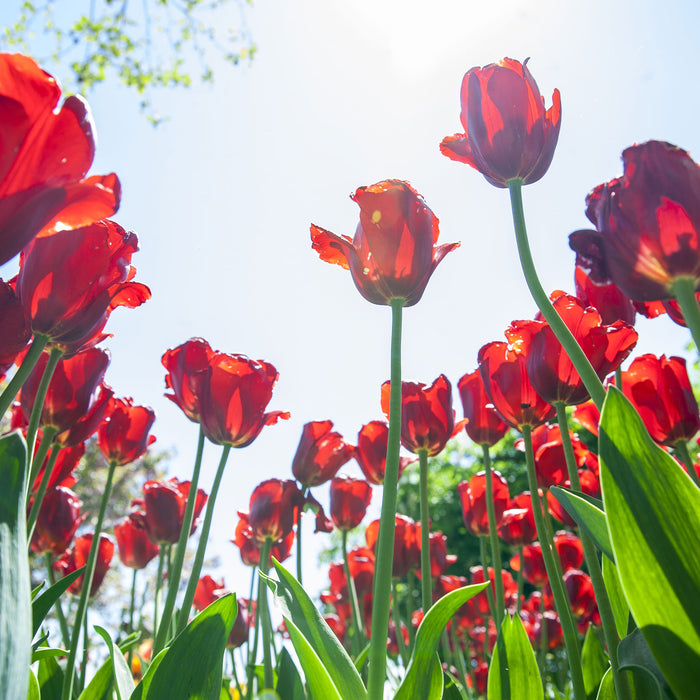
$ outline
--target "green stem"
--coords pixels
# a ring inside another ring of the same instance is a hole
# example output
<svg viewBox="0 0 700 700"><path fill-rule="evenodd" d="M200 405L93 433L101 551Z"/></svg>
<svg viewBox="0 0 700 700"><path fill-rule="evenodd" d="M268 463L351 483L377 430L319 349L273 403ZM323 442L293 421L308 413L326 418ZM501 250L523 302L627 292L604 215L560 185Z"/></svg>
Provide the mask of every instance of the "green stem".
<svg viewBox="0 0 700 700"><path fill-rule="evenodd" d="M691 333L692 337L697 349L700 349L700 309L695 294L695 280L692 278L676 278L672 284L672 291L679 304L686 324Z"/></svg>
<svg viewBox="0 0 700 700"><path fill-rule="evenodd" d="M414 643L415 631L413 625L412 618L414 607L414 575L412 571L409 571L407 575L407 621L409 636L409 649L412 653Z"/></svg>
<svg viewBox="0 0 700 700"><path fill-rule="evenodd" d="M693 460L689 452L686 441L681 439L674 445L674 449L686 467L689 475L694 482L696 486L700 487L700 478L695 469Z"/></svg>
<svg viewBox="0 0 700 700"><path fill-rule="evenodd" d="M461 685L466 685L467 670L464 658L464 654L456 632L455 623L450 626L450 631L453 647L454 647L457 664L462 682Z"/></svg>
<svg viewBox="0 0 700 700"><path fill-rule="evenodd" d="M357 658L363 647L364 635L355 585L350 573L349 562L347 548L347 542L348 530L342 530L342 550L344 567L351 610L352 625L353 627L351 640L354 658Z"/></svg>
<svg viewBox="0 0 700 700"><path fill-rule="evenodd" d="M60 445L54 445L51 455L48 461L39 487L34 497L32 505L27 522L27 540L30 546L32 537L41 507L52 473L53 468L60 450ZM45 458L48 447L53 439L56 429L52 427L47 427L44 431L41 443L34 460L32 470L34 471L34 463L42 464ZM31 492L32 479L29 489Z"/></svg>
<svg viewBox="0 0 700 700"><path fill-rule="evenodd" d="M528 482L532 498L533 511L545 567L554 599L556 609L560 619L570 669L575 700L586 700L586 694L583 681L580 651L577 632L566 591L555 560L555 550L552 540L548 535L540 500L533 453L531 433L531 426L525 424L522 428L525 448Z"/></svg>
<svg viewBox="0 0 700 700"><path fill-rule="evenodd" d="M256 604L255 625L252 648L248 645L247 663L246 668L247 673L246 696L246 700L251 700L253 687L253 679L257 657L257 652L259 640L260 624L260 610ZM254 586L257 572L260 567L258 565L258 569L253 568L252 573L249 600L249 610L252 611L252 605ZM260 562L263 561L261 555Z"/></svg>
<svg viewBox="0 0 700 700"><path fill-rule="evenodd" d="M601 619L602 628L609 654L616 694L618 700L631 700L626 674L619 671L618 652L619 638L611 605L606 589L596 548L594 542L587 533L581 530L579 534L582 544L586 563L593 587ZM555 405L557 412L557 418L560 429L570 483L573 490L580 492L581 488L577 466L568 426L568 419L564 403L558 401Z"/></svg>
<svg viewBox="0 0 700 700"><path fill-rule="evenodd" d="M59 598L55 604L55 610L61 632L62 642L65 648L69 646L70 642L70 635L66 619L63 612L61 604L61 599ZM53 568L53 559L51 551L47 551L44 555L45 562L47 567L47 573L50 586L56 583Z"/></svg>
<svg viewBox="0 0 700 700"><path fill-rule="evenodd" d="M419 461L420 499L421 539L421 594L423 614L426 614L432 605L432 584L430 542L430 529L428 487L428 457L427 450L423 449L418 451Z"/></svg>
<svg viewBox="0 0 700 700"><path fill-rule="evenodd" d="M130 599L128 631L129 634L134 631L133 622L135 608L136 578L138 569L134 568L132 575L132 581ZM132 664L134 649L133 644L129 649L127 663L130 670L132 669Z"/></svg>
<svg viewBox="0 0 700 700"><path fill-rule="evenodd" d="M230 655L232 666L232 673L233 679L235 683L238 694L238 698L243 698L244 695L239 681L236 669L236 664L234 652L234 648L230 648Z"/></svg>
<svg viewBox="0 0 700 700"><path fill-rule="evenodd" d="M408 665L409 657L402 631L401 622L401 618L399 606L399 600L397 588L397 579L392 579L392 604L393 616L396 632L399 654L405 670Z"/></svg>
<svg viewBox="0 0 700 700"><path fill-rule="evenodd" d="M486 500L489 529L489 536L491 551L491 558L493 563L495 583L495 601L494 616L497 630L500 631L503 618L505 614L505 598L503 586L500 545L498 536L493 492L491 459L488 444L482 444L482 453L486 482ZM487 569L485 569L485 580L487 577Z"/></svg>
<svg viewBox="0 0 700 700"><path fill-rule="evenodd" d="M479 536L480 555L484 576L484 580L488 582L488 559L486 537L484 536ZM486 589L486 591L491 615L495 620L495 603L493 589L489 584ZM489 629L488 620L485 620L485 625L487 631Z"/></svg>
<svg viewBox="0 0 700 700"><path fill-rule="evenodd" d="M302 584L302 521L303 507L297 508L296 529L296 563L297 579L300 584ZM309 489L304 488L304 498L306 498Z"/></svg>
<svg viewBox="0 0 700 700"><path fill-rule="evenodd" d="M273 679L271 655L271 631L269 621L269 617L267 593L267 586L260 576L258 584L258 601L259 621L262 629L263 649L264 689L270 689L274 687ZM272 544L270 540L266 540L261 549L261 572L263 567L267 570L269 564L270 552Z"/></svg>
<svg viewBox="0 0 700 700"><path fill-rule="evenodd" d="M101 501L90 550L83 578L82 589L75 618L70 648L65 670L62 694L62 700L71 700L72 696L75 672L75 663L81 630L87 611L87 607L94 574L104 517L112 486L116 462L112 461L109 465L105 486Z"/></svg>
<svg viewBox="0 0 700 700"><path fill-rule="evenodd" d="M161 593L166 554L166 550L169 545L165 543L160 543L159 556L155 583L154 604L154 629L156 629L156 625L158 625ZM163 624L163 620L161 618L161 624Z"/></svg>
<svg viewBox="0 0 700 700"><path fill-rule="evenodd" d="M205 438L200 425L197 450L190 487L181 529L170 578L168 580L168 590L162 616L156 632L153 653L153 659L164 648L167 641L179 586L187 547L187 543L191 530L195 507Z"/></svg>
<svg viewBox="0 0 700 700"><path fill-rule="evenodd" d="M376 564L373 591L372 624L369 655L368 700L383 700L386 671L387 640L390 605L398 479L401 423L401 344L403 299L393 298L391 302L392 318L389 428L385 476L376 554Z"/></svg>
<svg viewBox="0 0 700 700"><path fill-rule="evenodd" d="M519 614L521 610L523 591L523 545L518 546L518 559L520 563L517 573L516 577L517 583L517 597L516 612Z"/></svg>
<svg viewBox="0 0 700 700"><path fill-rule="evenodd" d="M20 366L6 386L0 397L0 418L4 415L14 400L25 381L38 361L43 351L49 340L48 336L36 335L31 345Z"/></svg>
<svg viewBox="0 0 700 700"><path fill-rule="evenodd" d="M522 199L522 183L518 178L508 181L515 234L521 265L529 290L543 316L556 336L577 371L596 406L601 410L605 395L605 389L588 359L568 328L554 308L538 279L531 253L527 234Z"/></svg>
<svg viewBox="0 0 700 700"><path fill-rule="evenodd" d="M225 444L223 448L222 454L207 502L206 509L192 570L178 619L176 633L180 634L188 624L189 616L196 589L203 563L211 526L216 499L227 461L231 448L231 444Z"/></svg>
<svg viewBox="0 0 700 700"><path fill-rule="evenodd" d="M81 693L85 686L90 642L89 634L88 617L89 617L88 610L86 610L83 622L83 643L82 658L79 682L79 690Z"/></svg>

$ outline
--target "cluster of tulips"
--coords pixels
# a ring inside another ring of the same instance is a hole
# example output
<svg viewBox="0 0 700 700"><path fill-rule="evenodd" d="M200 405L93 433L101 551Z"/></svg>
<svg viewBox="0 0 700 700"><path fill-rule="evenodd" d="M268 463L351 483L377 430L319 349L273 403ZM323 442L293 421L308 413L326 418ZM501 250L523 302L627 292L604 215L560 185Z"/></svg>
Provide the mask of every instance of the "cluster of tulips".
<svg viewBox="0 0 700 700"><path fill-rule="evenodd" d="M544 177L554 155L562 116L558 90L548 110L527 65L511 59L466 72L461 93L463 132L442 140L442 154L471 166L510 194L516 240L526 281L540 310L536 319L512 321L503 340L482 346L474 369L457 382L465 419L456 420L450 381L442 374L431 384L401 381L402 310L419 302L437 264L460 244L438 244L438 220L412 185L389 179L355 191L361 218L353 238L311 225L312 247L323 260L346 268L364 299L392 309L390 379L380 389L385 420L366 423L352 446L325 419L305 424L289 478L269 479L256 487L236 526L234 541L253 573L248 598L237 597L202 569L219 486L232 448L244 448L289 412L268 409L279 373L269 362L214 350L205 339L193 338L163 354L167 395L199 429L198 450L190 480L148 481L124 519L113 527L121 562L135 571L128 624L112 633L96 626L105 643L103 665L90 676L88 608L115 551L104 518L116 470L140 458L152 442L153 410L116 397L104 379L110 355L100 347L110 313L118 306L137 307L151 296L147 286L134 281L137 237L109 219L120 203L117 176L87 176L95 150L88 106L76 96L62 102L57 83L28 57L0 54L0 265L20 254L18 276L0 283L0 365L7 378L0 399L7 430L0 443L0 696L8 698L200 698L277 696L285 698L533 698L692 698L700 681L700 563L700 479L688 445L700 427L700 417L683 358L643 355L621 370L637 342L634 316L667 314L700 341L700 167L680 148L654 140L623 151L624 175L593 189L585 202L593 230L574 232L568 241L576 253L575 296L557 290L548 296L538 281L527 238L521 188ZM454 560L446 536L430 529L430 462L463 430L480 450L483 469L457 487L466 529L480 541L482 565L471 569L471 581L447 572ZM302 513L314 511L317 532L341 531L343 561L330 567L324 615L302 588ZM93 434L108 467L100 508L88 533L73 472ZM516 495L492 465L492 450L511 429L521 434L516 446L525 453L528 491ZM157 557L152 624L134 620L135 573ZM397 513L397 486L403 468L417 460L420 480L420 519ZM366 546L348 549L348 534L362 523L374 489L381 492L381 517L366 526ZM208 494L198 484L206 440L223 450ZM30 581L27 548L45 557L46 581ZM274 639L269 593L283 613L283 646ZM329 516L312 490L330 481ZM568 427L571 413L592 438L585 445ZM338 475L351 458L357 461L366 479ZM223 667L225 646L246 648L245 655ZM43 622L50 610L59 623L61 647ZM188 538L200 527L193 561L185 567ZM515 549L510 571L503 568L502 541ZM296 552L296 577L281 564ZM69 616L62 609L69 595L76 597ZM552 652L561 663L551 673Z"/></svg>

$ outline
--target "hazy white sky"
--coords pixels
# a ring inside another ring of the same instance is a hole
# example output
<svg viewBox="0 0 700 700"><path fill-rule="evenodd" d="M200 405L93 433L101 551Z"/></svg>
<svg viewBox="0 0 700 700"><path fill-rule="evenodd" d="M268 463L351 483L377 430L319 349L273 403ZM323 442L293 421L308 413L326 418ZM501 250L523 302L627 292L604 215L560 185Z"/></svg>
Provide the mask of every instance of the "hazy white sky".
<svg viewBox="0 0 700 700"><path fill-rule="evenodd" d="M115 220L138 232L141 250L134 258L139 280L151 286L154 298L137 311L117 310L110 321L112 364L106 376L116 392L157 408L157 446L177 450L169 471L183 480L191 473L197 430L163 395L162 352L198 334L218 349L272 362L281 374L270 408L290 410L293 419L265 429L250 447L232 452L217 506L214 547L220 554L228 586L246 595L249 578L231 544L237 510L247 510L249 495L259 481L271 477L291 478L291 460L305 421L330 418L351 442L362 424L380 417L379 387L388 377L390 310L367 303L356 291L348 272L320 261L310 247L309 223L352 236L359 211L347 196L358 187L391 177L409 180L441 220L441 242L460 240L463 245L439 266L421 302L404 314L404 378L429 383L442 371L453 381L475 368L478 348L499 338L511 320L534 314L517 260L506 191L493 188L475 170L442 157L437 147L443 136L459 131L459 89L467 69L504 58L531 58L529 66L549 106L555 86L562 92L562 126L559 144L549 174L525 190L525 207L534 258L546 289L573 291L573 253L568 249L567 234L586 225L583 200L592 187L619 174L622 148L654 137L674 142L700 157L697 27L700 14L694 2L619 2L521 1L493 2L386 0L299 0L293 3L257 2L246 14L259 52L250 66L218 70L215 86L156 94L157 105L171 120L154 131L138 113L137 100L122 88L105 85L89 96L99 137L94 173L117 171L123 186L123 205ZM640 324L640 351L680 354L689 336L664 318ZM220 448L206 447L203 486L209 490ZM3 5L0 22L5 23L10 10Z"/></svg>

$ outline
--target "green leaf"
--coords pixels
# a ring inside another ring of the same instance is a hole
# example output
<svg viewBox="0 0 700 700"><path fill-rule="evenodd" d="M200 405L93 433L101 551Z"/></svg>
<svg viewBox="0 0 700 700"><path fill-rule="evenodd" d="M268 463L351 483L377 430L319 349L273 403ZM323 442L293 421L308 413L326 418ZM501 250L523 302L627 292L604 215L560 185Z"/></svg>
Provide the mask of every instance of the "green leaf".
<svg viewBox="0 0 700 700"><path fill-rule="evenodd" d="M110 655L105 661L92 678L80 695L78 700L113 700L113 695L112 691L114 684L113 662ZM54 697L56 698L60 697L61 688L59 685L59 694ZM55 700L52 695L51 700Z"/></svg>
<svg viewBox="0 0 700 700"><path fill-rule="evenodd" d="M0 641L0 698L26 698L28 691L32 636L31 585L27 553L25 487L26 471L25 467L26 451L24 441L17 431L0 439Z"/></svg>
<svg viewBox="0 0 700 700"><path fill-rule="evenodd" d="M326 700L344 700L333 681L331 670L325 667L322 661L311 645L291 619L284 617L291 640L305 673L306 681L314 697Z"/></svg>
<svg viewBox="0 0 700 700"><path fill-rule="evenodd" d="M145 677L131 695L131 700L160 700L164 698L187 698L191 700L219 700L223 665L223 657L228 637L236 618L237 612L236 598L232 593L218 599L194 618L166 651L163 655L153 673L149 675L149 680L145 691Z"/></svg>
<svg viewBox="0 0 700 700"><path fill-rule="evenodd" d="M63 672L55 657L46 657L39 662L37 677L41 693L42 700L54 700L61 697L63 681Z"/></svg>
<svg viewBox="0 0 700 700"><path fill-rule="evenodd" d="M168 648L162 650L151 662L145 674L136 690L132 695L132 700L137 697L141 697L148 698L148 691L152 680L158 667L164 658L168 650ZM140 687L142 690L142 696L137 694Z"/></svg>
<svg viewBox="0 0 700 700"><path fill-rule="evenodd" d="M604 675L610 667L609 660L597 635L593 632L593 628L589 626L583 644L581 657L582 671L584 686L587 698L591 699L596 697L597 692Z"/></svg>
<svg viewBox="0 0 700 700"><path fill-rule="evenodd" d="M118 646L113 642L107 630L95 624L94 629L103 639L108 647L113 666L115 683L117 694L117 700L127 700L131 695L135 687L132 675L128 667L126 660Z"/></svg>
<svg viewBox="0 0 700 700"><path fill-rule="evenodd" d="M459 588L442 597L430 609L423 619L417 631L412 655L408 665L406 674L395 696L395 700L411 700L418 698L425 700L439 699L442 694L443 676L437 652L442 633L450 619L460 606L490 585L488 581L483 583Z"/></svg>
<svg viewBox="0 0 700 700"><path fill-rule="evenodd" d="M700 686L700 523L700 491L673 458L654 443L632 404L613 386L608 392L601 417L599 438L601 485L612 545L621 582L633 616L666 679L679 700L695 700Z"/></svg>
<svg viewBox="0 0 700 700"><path fill-rule="evenodd" d="M640 669L646 672L644 680L646 684L654 686L654 697L663 697L666 681L643 635L639 629L635 629L632 633L622 639L618 647L618 660L620 668L627 668L635 670Z"/></svg>
<svg viewBox="0 0 700 700"><path fill-rule="evenodd" d="M60 648L53 648L42 646L33 652L31 659L32 664L45 658L50 657L54 657L67 656L68 652L67 650Z"/></svg>
<svg viewBox="0 0 700 700"><path fill-rule="evenodd" d="M600 684L596 698L596 700L618 700L615 689L612 672L610 668L603 677Z"/></svg>
<svg viewBox="0 0 700 700"><path fill-rule="evenodd" d="M33 600L32 607L32 612L33 626L32 637L36 634L46 616L55 603L68 588L83 572L85 568L84 566L59 580L42 594Z"/></svg>
<svg viewBox="0 0 700 700"><path fill-rule="evenodd" d="M630 615L629 608L615 564L607 557L602 559L602 570L605 586L612 609L618 635L621 639L626 636L628 630L629 616Z"/></svg>
<svg viewBox="0 0 700 700"><path fill-rule="evenodd" d="M526 632L518 615L512 616L506 615L502 623L500 633L492 657L488 675L488 700L543 700L544 696L542 683L536 659Z"/></svg>
<svg viewBox="0 0 700 700"><path fill-rule="evenodd" d="M361 678L353 662L308 595L297 581L280 563L273 559L273 564L279 578L279 582L263 575L262 578L275 595L285 614L295 625L303 638L311 647L331 676L335 687L342 698L360 699L366 696L366 690Z"/></svg>
<svg viewBox="0 0 700 700"><path fill-rule="evenodd" d="M306 696L303 683L298 670L286 648L282 647L279 657L277 672L277 677L276 690L279 695L281 700L305 700Z"/></svg>
<svg viewBox="0 0 700 700"><path fill-rule="evenodd" d="M29 687L28 691L27 700L41 700L41 692L39 684L37 679L32 670L30 668L29 673Z"/></svg>
<svg viewBox="0 0 700 700"><path fill-rule="evenodd" d="M587 534L592 538L597 548L613 561L613 552L610 540L605 513L602 508L602 502L584 493L562 488L557 486L551 486L550 491L566 511Z"/></svg>

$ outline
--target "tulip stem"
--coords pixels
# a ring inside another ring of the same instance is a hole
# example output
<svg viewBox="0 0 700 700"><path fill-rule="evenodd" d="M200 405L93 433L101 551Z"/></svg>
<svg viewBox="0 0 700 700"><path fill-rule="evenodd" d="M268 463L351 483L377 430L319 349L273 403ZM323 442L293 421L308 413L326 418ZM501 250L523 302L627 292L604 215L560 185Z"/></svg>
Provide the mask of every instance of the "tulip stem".
<svg viewBox="0 0 700 700"><path fill-rule="evenodd" d="M176 634L180 634L188 624L189 616L196 589L203 563L217 495L231 448L231 444L225 444L208 499L204 518L192 570L177 622Z"/></svg>
<svg viewBox="0 0 700 700"><path fill-rule="evenodd" d="M407 668L409 660L409 655L403 635L399 605L398 588L397 579L392 578L392 600L393 616L400 658L405 669Z"/></svg>
<svg viewBox="0 0 700 700"><path fill-rule="evenodd" d="M423 614L426 615L432 604L432 577L430 547L430 529L428 483L428 454L426 449L418 450L419 462L420 496L421 542L421 593Z"/></svg>
<svg viewBox="0 0 700 700"><path fill-rule="evenodd" d="M302 516L304 508L302 506L297 509L296 526L296 563L297 579L300 585L302 584ZM305 500L308 493L308 489L304 488L304 498Z"/></svg>
<svg viewBox="0 0 700 700"><path fill-rule="evenodd" d="M547 574L554 598L556 609L560 619L570 670L575 700L585 700L587 696L583 680L580 651L577 632L567 594L555 558L555 549L551 538L548 534L538 489L532 444L531 431L531 426L523 425L522 431L525 447L527 474L536 527ZM546 621L543 616L542 627L546 627Z"/></svg>
<svg viewBox="0 0 700 700"><path fill-rule="evenodd" d="M696 486L700 487L700 478L697 473L694 466L693 460L689 452L687 444L685 440L681 439L675 443L674 448L675 451L685 465L689 475L694 482Z"/></svg>
<svg viewBox="0 0 700 700"><path fill-rule="evenodd" d="M527 285L539 309L559 341L574 366L597 408L601 411L605 396L605 389L590 362L566 325L554 308L538 279L530 249L525 221L522 198L522 181L516 178L508 181L515 234L521 265Z"/></svg>
<svg viewBox="0 0 700 700"><path fill-rule="evenodd" d="M377 546L376 563L373 591L372 624L369 655L368 700L383 700L386 675L387 640L390 606L398 479L399 475L399 463L401 420L401 351L402 313L405 300L393 297L390 301L392 313L390 393L390 408L386 466Z"/></svg>
<svg viewBox="0 0 700 700"><path fill-rule="evenodd" d="M155 582L154 603L154 631L157 624L158 626L161 593L166 552L166 548L170 545L166 543L160 543L158 563Z"/></svg>
<svg viewBox="0 0 700 700"><path fill-rule="evenodd" d="M25 381L37 363L43 351L49 340L48 336L42 335L35 335L34 339L31 344L21 364L9 382L0 396L0 418L4 415L14 400Z"/></svg>
<svg viewBox="0 0 700 700"><path fill-rule="evenodd" d="M626 675L619 670L618 654L619 637L615 623L614 615L605 585L596 547L589 535L581 529L579 533L583 548L585 560L594 590L610 661L616 693L617 700L631 700L629 687ZM565 403L556 401L555 405L571 488L576 491L581 492L581 485L569 430Z"/></svg>
<svg viewBox="0 0 700 700"><path fill-rule="evenodd" d="M353 628L351 642L354 657L357 658L363 647L364 633L361 622L361 618L356 589L350 572L347 545L348 530L341 530L342 536L342 546L343 562L351 611L351 615Z"/></svg>
<svg viewBox="0 0 700 700"><path fill-rule="evenodd" d="M196 457L181 529L170 578L168 580L168 590L162 616L158 626L153 649L153 659L164 648L167 642L184 562L188 539L191 531L197 497L199 479L201 468L205 437L200 425Z"/></svg>
<svg viewBox="0 0 700 700"><path fill-rule="evenodd" d="M523 591L523 545L519 545L518 550L518 556L519 566L516 577L517 587L517 596L516 613L519 614L521 610Z"/></svg>
<svg viewBox="0 0 700 700"><path fill-rule="evenodd" d="M488 581L488 567L487 538L481 534L479 537L480 555L484 577L484 581ZM489 585L486 590L491 617L495 620L495 602L493 588ZM488 631L488 619L485 622L485 627Z"/></svg>
<svg viewBox="0 0 700 700"><path fill-rule="evenodd" d="M75 664L79 639L80 639L81 629L87 614L87 607L95 569L102 528L107 505L111 491L115 469L118 464L114 461L110 461L106 480L88 557L82 583L82 589L75 617L70 648L65 669L62 696L62 700L71 700L73 692L75 673ZM87 644L86 638L83 644Z"/></svg>
<svg viewBox="0 0 700 700"><path fill-rule="evenodd" d="M272 638L267 595L267 586L261 577L259 577L258 586L258 613L259 623L262 629L263 649L264 689L272 689L274 686L271 655ZM260 570L268 571L272 542L266 539L261 548Z"/></svg>
<svg viewBox="0 0 700 700"><path fill-rule="evenodd" d="M685 322L691 333L696 349L700 350L700 308L695 293L695 280L690 277L681 277L674 280L672 284L672 291L680 306Z"/></svg>
<svg viewBox="0 0 700 700"><path fill-rule="evenodd" d="M489 445L484 443L482 447L482 456L486 480L486 501L492 562L494 570L495 600L494 617L497 630L500 630L505 611L505 598L503 584L500 545L497 530L492 478L492 468L489 449ZM484 580L487 580L487 569L484 569Z"/></svg>
<svg viewBox="0 0 700 700"><path fill-rule="evenodd" d="M27 542L30 545L40 510L52 473L53 468L60 450L60 445L54 445L37 492L34 497L27 522ZM44 431L41 442L33 463L32 471L34 471L34 463L42 464L49 446L52 441L56 431L54 427L47 427ZM33 482L31 479L29 489L30 493Z"/></svg>
<svg viewBox="0 0 700 700"><path fill-rule="evenodd" d="M66 619L62 609L60 596L55 603L55 611L59 624L63 646L67 648L70 643L70 635ZM47 568L47 574L50 587L56 583L53 568L53 557L51 551L47 551L44 555L45 561Z"/></svg>

